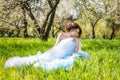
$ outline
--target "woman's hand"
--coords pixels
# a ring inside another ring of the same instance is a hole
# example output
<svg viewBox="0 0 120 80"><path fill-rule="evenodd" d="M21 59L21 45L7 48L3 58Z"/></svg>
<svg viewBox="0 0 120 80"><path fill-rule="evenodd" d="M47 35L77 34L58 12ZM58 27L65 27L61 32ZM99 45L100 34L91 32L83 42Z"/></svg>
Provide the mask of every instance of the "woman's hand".
<svg viewBox="0 0 120 80"><path fill-rule="evenodd" d="M77 53L79 49L79 38L75 38L76 46L74 52Z"/></svg>

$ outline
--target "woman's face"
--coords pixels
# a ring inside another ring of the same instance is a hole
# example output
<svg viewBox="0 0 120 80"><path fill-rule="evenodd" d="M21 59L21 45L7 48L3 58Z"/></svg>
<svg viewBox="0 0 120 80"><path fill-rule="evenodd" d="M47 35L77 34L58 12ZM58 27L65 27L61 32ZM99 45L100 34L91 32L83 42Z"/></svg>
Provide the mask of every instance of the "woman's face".
<svg viewBox="0 0 120 80"><path fill-rule="evenodd" d="M77 30L70 31L72 32L72 36L77 37L75 38L79 38L79 29L75 29Z"/></svg>

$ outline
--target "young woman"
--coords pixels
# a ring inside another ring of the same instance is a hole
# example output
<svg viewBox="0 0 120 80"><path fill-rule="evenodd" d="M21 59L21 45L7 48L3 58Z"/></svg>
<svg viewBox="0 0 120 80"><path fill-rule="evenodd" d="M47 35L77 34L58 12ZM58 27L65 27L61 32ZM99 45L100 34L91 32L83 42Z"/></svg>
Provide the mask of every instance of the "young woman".
<svg viewBox="0 0 120 80"><path fill-rule="evenodd" d="M82 45L80 41L79 43L79 49L77 53L80 55L78 56L81 56L83 60L90 59L90 54L89 54L86 52L82 51L81 47L82 49ZM76 23L72 22L68 24L65 26L65 29L66 33L69 33L71 30L72 29L78 28L75 26L80 26ZM81 31L80 31L81 33L83 32ZM81 29L80 28L80 30L81 30Z"/></svg>
<svg viewBox="0 0 120 80"><path fill-rule="evenodd" d="M17 67L24 66L28 66L32 64L33 64L34 67L40 67L44 69L44 70L48 70L49 72L49 70L58 69L62 67L66 70L71 69L75 61L79 55L78 53L79 51L79 39L82 32L81 28L80 27L77 23L72 23L74 22L67 24L65 27L66 32L64 33L60 33L57 38L57 40L54 46L53 47L42 54L40 52L37 54L33 56L23 57L14 57L7 60L5 64L5 68L17 66Z"/></svg>

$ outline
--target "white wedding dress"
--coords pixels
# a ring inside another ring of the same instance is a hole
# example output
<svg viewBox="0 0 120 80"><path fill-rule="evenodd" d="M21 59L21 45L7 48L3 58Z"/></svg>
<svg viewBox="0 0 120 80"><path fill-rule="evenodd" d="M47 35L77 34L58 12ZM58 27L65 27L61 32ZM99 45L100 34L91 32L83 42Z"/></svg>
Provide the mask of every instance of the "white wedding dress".
<svg viewBox="0 0 120 80"><path fill-rule="evenodd" d="M81 43L80 46L80 51L79 49L78 53L74 53L74 50L76 45L75 41L73 37L69 37L71 38L67 38L63 40L58 44L49 50L48 50L42 54L41 53L39 50L38 53L36 55L24 57L18 57L20 56L13 57L9 59L5 62L5 66L3 67L7 68L9 67L13 67L17 66L15 67L26 66L33 65L35 67L40 67L44 70L51 71L49 70L53 70L56 69L54 70L61 68L65 68L63 69L68 70L72 69L72 67L74 63L77 59L78 56L82 56L83 61L84 60L91 57L90 56L88 53L81 51Z"/></svg>

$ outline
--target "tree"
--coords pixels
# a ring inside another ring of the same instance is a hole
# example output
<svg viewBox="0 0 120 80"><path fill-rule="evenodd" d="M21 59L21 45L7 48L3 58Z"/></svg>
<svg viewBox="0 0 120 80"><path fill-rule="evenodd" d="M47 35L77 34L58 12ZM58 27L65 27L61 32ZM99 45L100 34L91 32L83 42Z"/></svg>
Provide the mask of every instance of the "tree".
<svg viewBox="0 0 120 80"><path fill-rule="evenodd" d="M105 20L107 21L107 25L110 29L111 28L112 31L111 32L109 39L113 39L115 36L115 32L119 30L120 30L120 17L119 13L120 15L120 10L119 5L119 3L120 5L119 0L113 0L115 1L111 0L107 1L109 0L103 0L104 4L105 11L106 15Z"/></svg>
<svg viewBox="0 0 120 80"><path fill-rule="evenodd" d="M82 3L85 9L86 9L86 11L85 13L84 11L85 15L87 11L88 14L86 15L89 22L91 23L92 30L91 33L90 37L93 39L95 38L95 27L97 23L98 23L100 19L104 17L104 8L102 7L103 5L102 6L102 1L98 0L89 0L91 1L86 0L82 0Z"/></svg>
<svg viewBox="0 0 120 80"><path fill-rule="evenodd" d="M117 0L112 1L114 0L80 0L82 1L78 0L78 3L75 4L79 7L80 14L79 12L80 16L79 16L81 20L81 22L85 23L88 22L92 23L91 24L91 26L92 28L90 37L93 38L95 38L95 27L101 19L111 18L115 18L116 20L117 22L118 20L118 16L116 17L114 16L118 14L119 13L116 14L116 12L120 11L117 9L120 9L116 7L119 6L116 4L119 4L119 1ZM114 29L113 27L112 29Z"/></svg>
<svg viewBox="0 0 120 80"><path fill-rule="evenodd" d="M49 6L50 6L50 10L47 15L44 23L42 26L41 35L42 40L47 40L49 35L49 33L51 29L52 24L55 16L55 12L58 4L60 0L48 0Z"/></svg>
<svg viewBox="0 0 120 80"><path fill-rule="evenodd" d="M7 20L6 21L6 22L11 20L12 19L8 17L9 16L12 17L14 13L18 13L19 15L16 16L20 16L23 18L18 17L22 23L20 24L21 26L22 29L23 27L24 36L26 37L28 36L27 29L28 24L31 24L27 21L29 18L30 17L33 22L35 27L33 28L36 28L38 32L39 36L42 40L47 40L49 36L49 33L51 29L55 14L56 8L60 0L49 0L41 2L43 1L41 0L20 0L4 1L4 0L0 2L3 3L5 2L6 4L1 5L3 6L3 9L2 10L7 14L3 14L1 15L7 16ZM43 24L41 27L39 24L37 16L39 15L40 17L41 15L38 14L38 15L35 15L35 12L44 12L45 10L40 7L44 4L46 4L46 3L48 4L43 6L45 6L46 9L46 7L47 5L47 7L49 10L50 11L46 11L45 16L46 16L45 21L43 18L42 22ZM24 14L20 14L19 12L20 11ZM18 26L17 29L19 29ZM4 19L3 17L2 19ZM14 17L13 19L15 19ZM5 9L7 10L4 10Z"/></svg>
<svg viewBox="0 0 120 80"><path fill-rule="evenodd" d="M27 27L26 14L24 9L21 5L20 6L18 1L14 2L16 1L3 1L5 0L1 1L1 7L2 5L1 10L1 14L3 16L0 16L1 21L2 20L4 20L4 24L6 24L6 23L10 25L6 25L4 26L8 26L9 30L8 30L7 34L10 36L9 33L11 34L11 32L8 32L11 31L12 31L13 34L15 30L16 33L17 31L16 36L18 37L20 33L21 30L25 30L22 32L24 32L24 36L27 37L28 36L27 31ZM12 28L13 26L17 28L13 30ZM2 27L4 27L3 25Z"/></svg>

